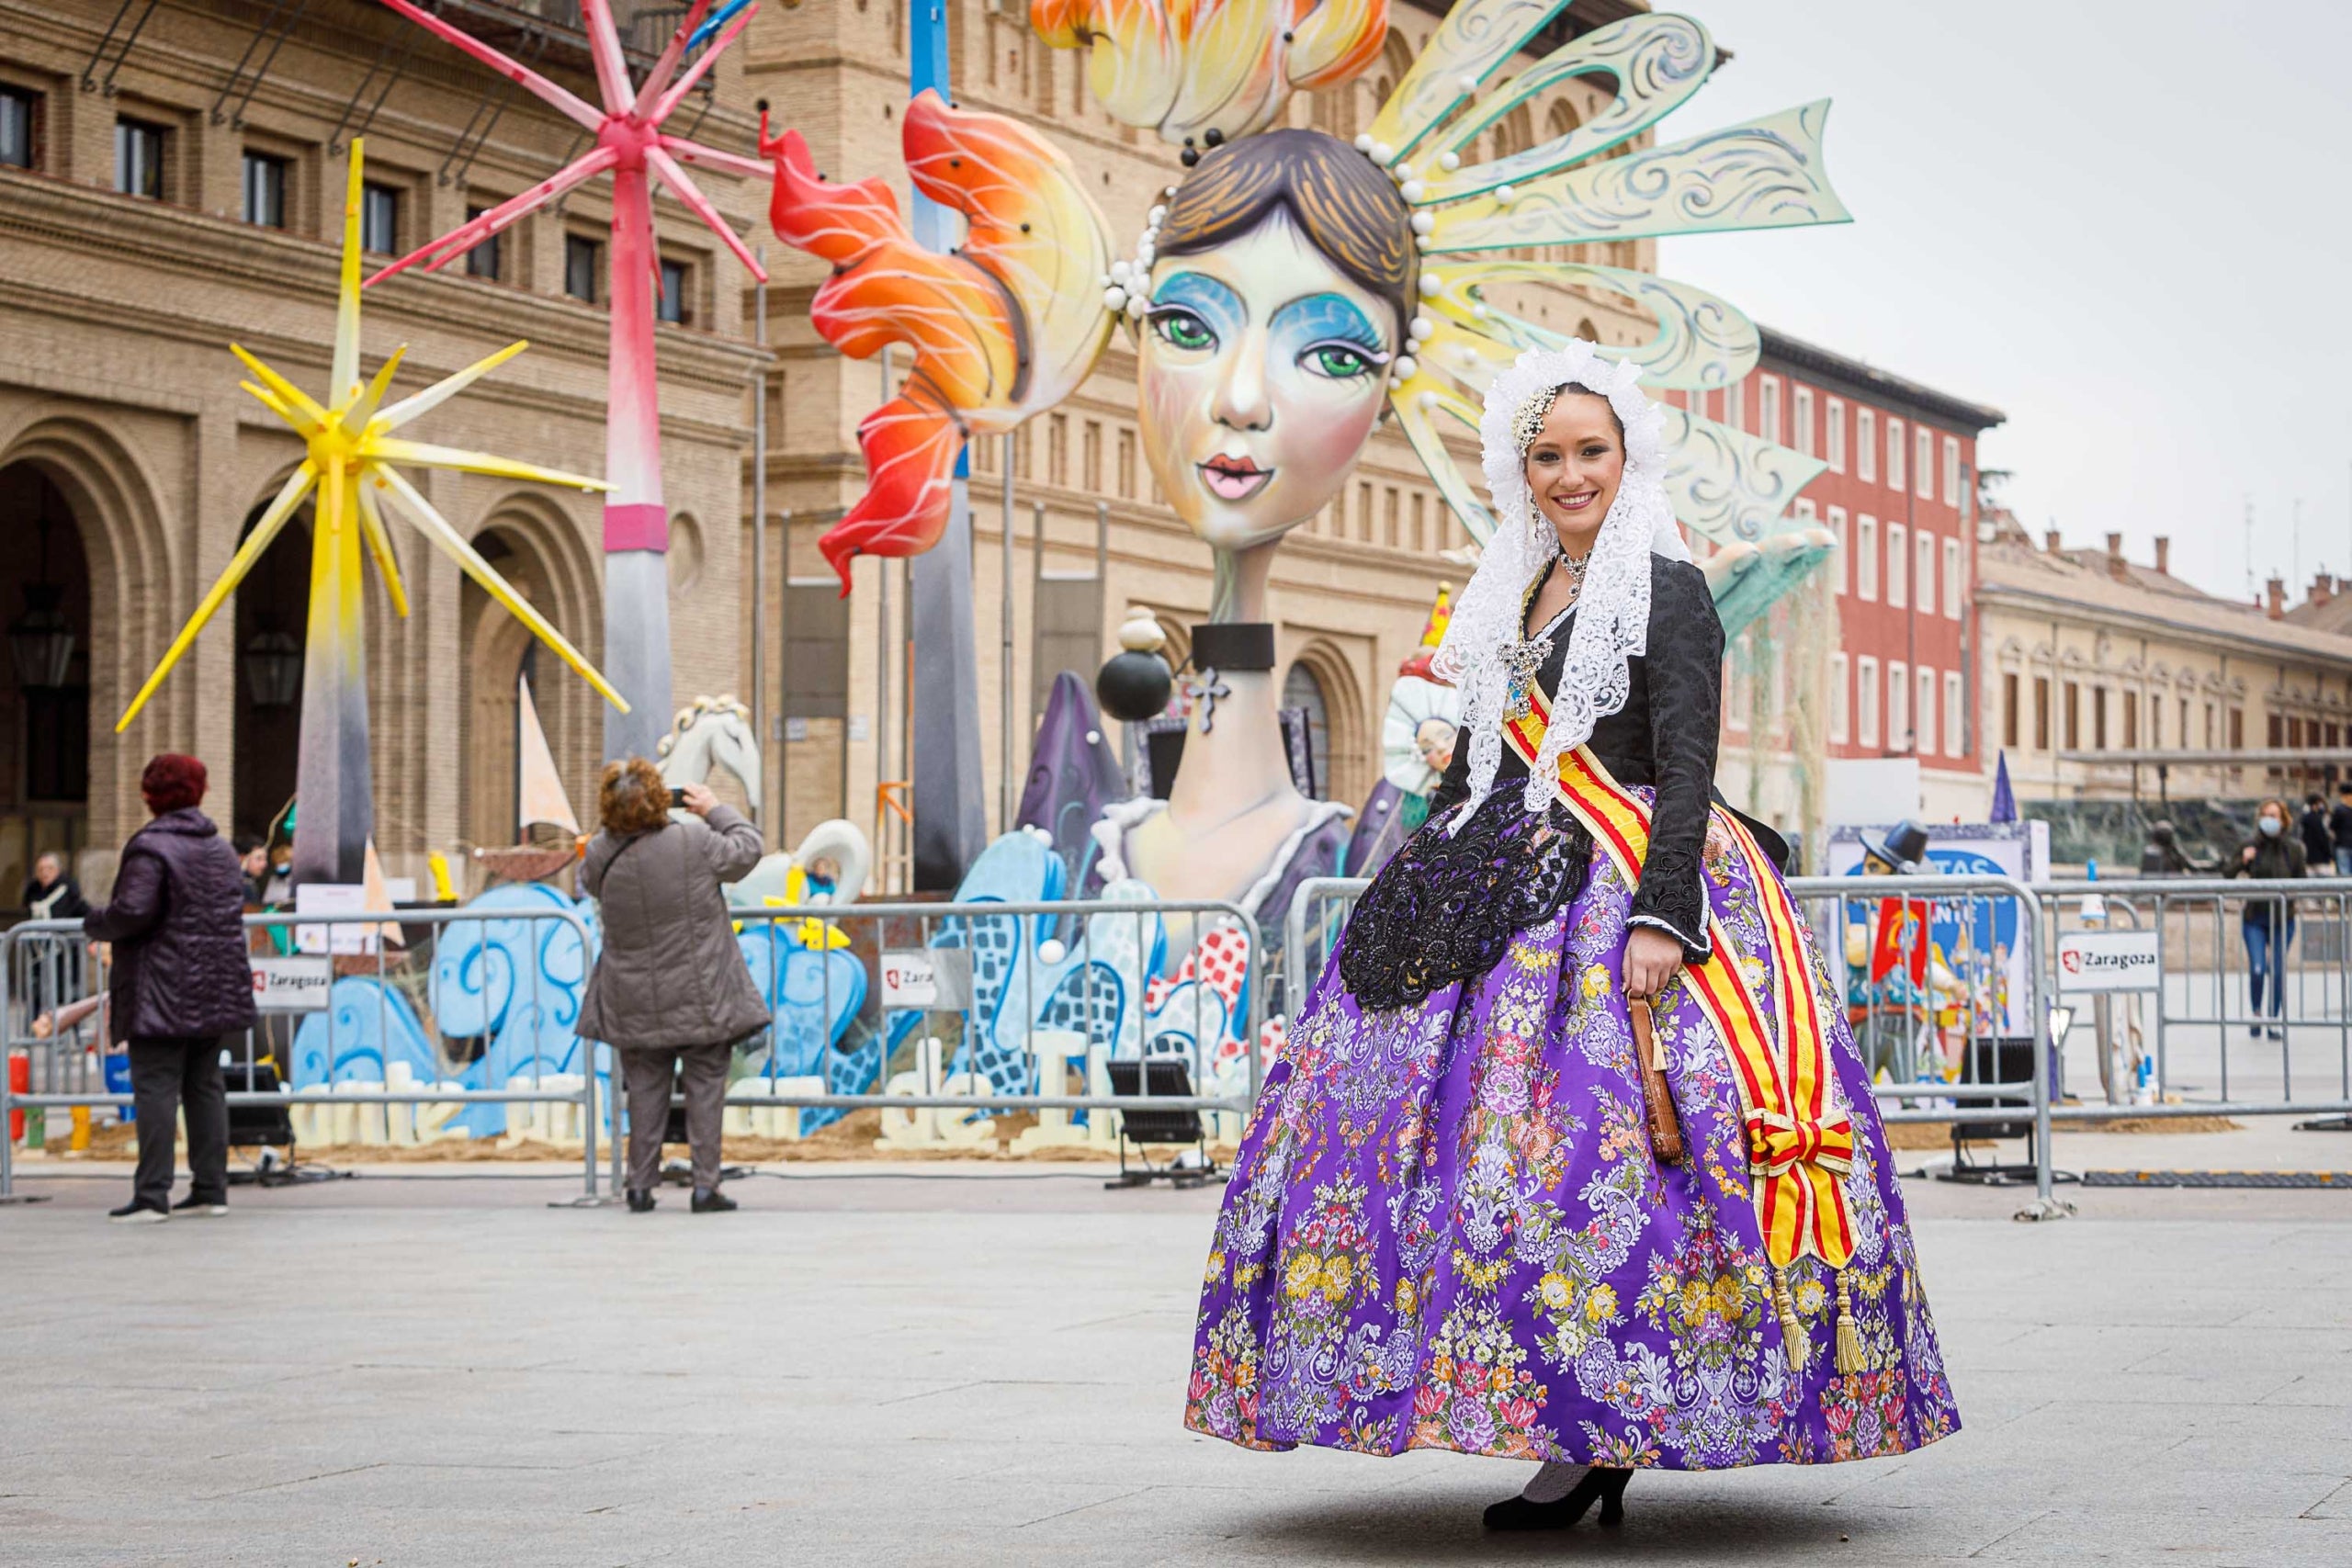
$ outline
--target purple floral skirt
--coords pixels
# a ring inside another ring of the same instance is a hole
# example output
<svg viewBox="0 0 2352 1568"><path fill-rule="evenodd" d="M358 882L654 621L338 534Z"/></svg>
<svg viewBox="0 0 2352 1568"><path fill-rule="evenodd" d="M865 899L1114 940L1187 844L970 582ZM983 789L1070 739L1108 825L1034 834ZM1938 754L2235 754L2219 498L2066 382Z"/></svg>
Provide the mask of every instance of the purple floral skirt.
<svg viewBox="0 0 2352 1568"><path fill-rule="evenodd" d="M1831 1348L1838 1305L1831 1270L1810 1257L1787 1270L1810 1352L1792 1364L1751 1196L1738 1097L1723 1048L1679 979L1653 1012L1689 1154L1663 1168L1651 1156L1621 976L1631 890L1605 854L1596 854L1585 890L1554 918L1522 932L1488 974L1385 1013L1361 1011L1341 981L1335 950L1269 1076L1244 1135L1207 1262L1184 1419L1192 1429L1260 1450L1311 1444L1389 1455L1421 1447L1534 1460L1690 1469L1844 1461L1911 1450L1959 1428L1885 1136L1835 991L1812 953L1840 1097L1854 1117L1856 1157L1845 1184L1858 1247L1846 1270L1866 1370L1841 1375ZM1769 955L1749 867L1715 831L1705 854L1710 890L1751 987L1762 987Z"/></svg>

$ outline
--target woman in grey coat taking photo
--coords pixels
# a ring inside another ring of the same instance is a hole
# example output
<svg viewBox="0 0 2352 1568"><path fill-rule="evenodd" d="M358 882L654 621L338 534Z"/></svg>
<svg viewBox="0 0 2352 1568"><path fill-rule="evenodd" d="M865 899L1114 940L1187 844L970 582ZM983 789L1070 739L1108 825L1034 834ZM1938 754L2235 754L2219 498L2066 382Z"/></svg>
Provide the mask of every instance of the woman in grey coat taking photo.
<svg viewBox="0 0 2352 1568"><path fill-rule="evenodd" d="M671 789L651 762L635 757L605 766L600 792L602 828L584 852L581 886L600 903L604 941L585 995L578 1033L616 1048L629 1116L628 1202L635 1213L652 1210L674 1073L682 1079L696 1213L732 1211L737 1205L719 1191L721 1117L732 1045L769 1025L770 1018L735 941L722 886L744 877L763 854L759 829L698 784L683 786L678 802L690 816L673 818Z"/></svg>

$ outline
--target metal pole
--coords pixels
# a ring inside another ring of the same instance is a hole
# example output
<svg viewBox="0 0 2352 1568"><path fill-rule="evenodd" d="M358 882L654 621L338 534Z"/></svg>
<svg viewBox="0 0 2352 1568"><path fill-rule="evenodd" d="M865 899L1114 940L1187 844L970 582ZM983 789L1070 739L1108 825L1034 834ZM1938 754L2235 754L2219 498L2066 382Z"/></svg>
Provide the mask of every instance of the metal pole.
<svg viewBox="0 0 2352 1568"><path fill-rule="evenodd" d="M2034 1040L2033 1077L2036 1207L2043 1217L2054 1217L2060 1212L2054 1202L2051 1105L2052 1091L2050 1021L2041 943L2043 931L2037 901L2020 890L2018 896L2026 918L2019 920L2021 934L2028 933L2035 950L2030 953L2027 971L2030 978L2030 1003Z"/></svg>
<svg viewBox="0 0 2352 1568"><path fill-rule="evenodd" d="M750 700L755 755L765 756L768 735L763 691L766 570L766 451L767 333L766 285L763 277L754 283L754 344L763 354L754 369L754 406L752 424L752 588ZM752 822L763 825L767 818L764 797L751 801ZM764 251L763 246L754 252L764 269Z"/></svg>
<svg viewBox="0 0 2352 1568"><path fill-rule="evenodd" d="M775 724L777 731L775 842L780 847L789 842L789 778L788 764L790 690L788 681L789 597L791 590L790 543L793 512L788 506L781 511L778 523L777 619L775 637L778 657Z"/></svg>
<svg viewBox="0 0 2352 1568"><path fill-rule="evenodd" d="M876 559L878 590L877 609L877 650L876 728L874 736L877 827L875 847L877 873L887 877L888 826L888 817L881 809L882 787L889 779L888 738L890 727L891 648L889 565L888 558ZM881 382L880 404L888 404L894 396L893 348L886 344L879 356ZM850 816L845 781L843 816ZM846 722L844 718L844 758L847 753ZM887 887L887 882L877 879L877 889ZM844 761L844 782L848 774Z"/></svg>
<svg viewBox="0 0 2352 1568"><path fill-rule="evenodd" d="M1012 510L1004 509L1001 516L1000 702L1000 812L998 829L1000 833L1012 830L1015 807L1014 783L1017 770L1013 751L1015 731L1012 710L1014 689L1013 653L1014 595L1014 529ZM1038 503L1039 525L1042 532L1042 503Z"/></svg>
<svg viewBox="0 0 2352 1568"><path fill-rule="evenodd" d="M1004 433L1003 462L998 466L1002 485L1002 500L997 505L997 512L1004 517L1004 538L1011 542L1013 536L1013 432ZM1037 590L1030 587L1030 687L1038 683L1034 671L1037 664ZM1040 541L1035 560L1029 565L1034 577L1045 570L1045 541ZM1038 728L1034 702L1030 708L1030 728ZM1012 543L1007 543L1007 563L1012 558ZM1012 829L1012 816L1007 816L1003 824ZM1012 593L1008 584L1003 592ZM1007 766L1012 765L1007 756Z"/></svg>
<svg viewBox="0 0 2352 1568"><path fill-rule="evenodd" d="M6 1043L12 1032L15 1011L10 982L15 969L17 937L14 931L0 935L0 1201L13 1201L13 1130L10 1112L11 1086L9 1055Z"/></svg>

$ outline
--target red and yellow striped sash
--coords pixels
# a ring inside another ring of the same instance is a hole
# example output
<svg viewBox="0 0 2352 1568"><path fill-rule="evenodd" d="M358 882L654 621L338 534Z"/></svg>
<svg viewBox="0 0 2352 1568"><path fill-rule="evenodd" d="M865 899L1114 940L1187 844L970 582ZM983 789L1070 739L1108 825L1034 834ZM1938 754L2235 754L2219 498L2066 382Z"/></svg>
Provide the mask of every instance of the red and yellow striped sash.
<svg viewBox="0 0 2352 1568"><path fill-rule="evenodd" d="M1840 1179L1851 1168L1854 1139L1849 1112L1831 1103L1825 1021L1807 963L1801 919L1785 886L1752 836L1734 815L1718 806L1713 814L1748 863L1767 932L1768 959L1755 991L1742 975L1736 948L1715 906L1720 890L1707 883L1711 953L1683 971L1701 1010L1724 1046L1741 1096L1757 1209L1769 1256L1777 1268L1808 1253L1841 1269L1854 1251L1851 1219ZM1561 758L1559 784L1564 801L1600 844L1630 887L1638 886L1649 841L1652 808L1615 781L1588 747L1579 746ZM1529 712L1504 724L1505 739L1532 768L1538 757L1550 714L1542 693L1532 692ZM1769 998L1770 1017L1756 991Z"/></svg>

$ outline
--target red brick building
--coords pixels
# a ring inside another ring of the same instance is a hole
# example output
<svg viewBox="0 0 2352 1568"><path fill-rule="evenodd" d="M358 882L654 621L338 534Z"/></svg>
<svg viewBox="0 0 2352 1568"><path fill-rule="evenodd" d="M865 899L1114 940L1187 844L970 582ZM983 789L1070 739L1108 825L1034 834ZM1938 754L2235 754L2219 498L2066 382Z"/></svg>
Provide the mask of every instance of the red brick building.
<svg viewBox="0 0 2352 1568"><path fill-rule="evenodd" d="M1924 808L1932 816L1981 814L1984 760L1970 603L1974 576L1976 441L2006 415L1765 328L1760 365L1736 387L1670 399L1716 420L1824 459L1828 467L1802 491L1792 509L1798 518L1828 528L1839 546L1815 582L1834 598L1837 637L1826 661L1826 712L1815 716L1831 759L1918 757ZM1725 705L1724 761L1762 812L1793 827L1802 816L1793 788L1773 785L1770 762L1788 761L1792 694L1823 691L1819 671L1770 671L1758 682L1741 678L1757 659L1782 652L1758 649L1753 632L1735 645Z"/></svg>

